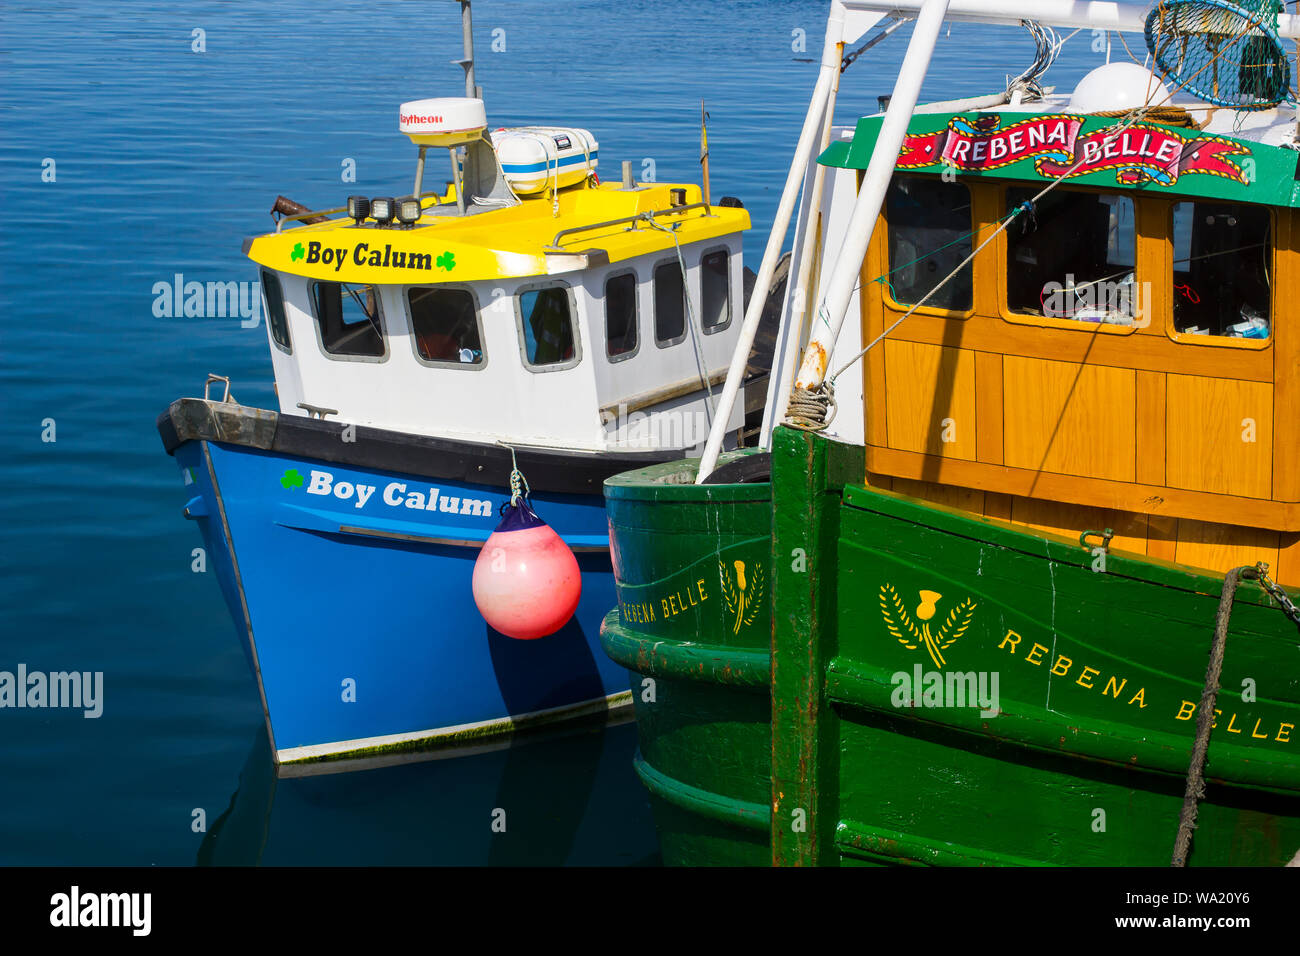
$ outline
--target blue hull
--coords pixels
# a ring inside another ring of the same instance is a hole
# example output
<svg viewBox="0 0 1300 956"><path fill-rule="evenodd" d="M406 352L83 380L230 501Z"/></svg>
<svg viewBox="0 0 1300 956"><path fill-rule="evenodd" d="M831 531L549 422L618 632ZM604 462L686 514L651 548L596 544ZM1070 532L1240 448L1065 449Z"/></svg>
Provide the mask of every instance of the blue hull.
<svg viewBox="0 0 1300 956"><path fill-rule="evenodd" d="M601 715L630 704L627 672L613 664L598 648L599 624L615 599L603 498L598 494L533 494L534 508L574 549L583 573L581 601L573 618L560 632L533 642L503 637L484 622L471 597L471 574L481 546L499 521L498 509L509 497L508 488L367 469L216 441L188 439L173 454L197 492L185 512L202 530L210 570L215 570L262 696L273 750L281 763L460 745L560 720Z"/></svg>

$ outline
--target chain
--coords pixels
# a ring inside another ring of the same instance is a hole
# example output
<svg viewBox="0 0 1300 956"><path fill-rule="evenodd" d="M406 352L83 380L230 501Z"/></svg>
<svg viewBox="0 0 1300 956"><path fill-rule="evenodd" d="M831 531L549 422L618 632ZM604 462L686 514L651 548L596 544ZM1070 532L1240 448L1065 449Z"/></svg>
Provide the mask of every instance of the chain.
<svg viewBox="0 0 1300 956"><path fill-rule="evenodd" d="M1268 573L1268 565L1263 562L1258 562L1255 569L1258 575L1259 582L1268 594L1276 601L1287 616L1300 628L1300 610L1285 591L1271 579Z"/></svg>

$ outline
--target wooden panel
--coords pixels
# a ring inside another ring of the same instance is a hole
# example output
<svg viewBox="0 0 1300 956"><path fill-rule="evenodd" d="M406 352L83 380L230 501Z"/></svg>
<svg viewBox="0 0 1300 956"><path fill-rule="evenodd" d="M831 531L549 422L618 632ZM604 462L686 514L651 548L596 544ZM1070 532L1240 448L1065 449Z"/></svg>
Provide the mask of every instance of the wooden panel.
<svg viewBox="0 0 1300 956"><path fill-rule="evenodd" d="M1140 313L1138 317L1139 333L1165 337L1167 329L1172 327L1173 301L1170 289L1173 266L1172 215L1170 202L1147 196L1136 204L1138 234L1137 245Z"/></svg>
<svg viewBox="0 0 1300 956"><path fill-rule="evenodd" d="M1143 555L1147 554L1147 517L1142 515L1032 498L1013 498L1011 522L1077 540L1084 530L1103 531L1108 528L1116 532L1110 547L1115 549Z"/></svg>
<svg viewBox="0 0 1300 956"><path fill-rule="evenodd" d="M883 217L878 222L860 273L860 307L862 315L862 340L864 345L874 341L883 331L883 308L884 286L874 280L886 271L887 239ZM886 411L888 403L885 386L885 350L882 342L870 350L863 359L865 374L864 389L866 444L884 446L888 443Z"/></svg>
<svg viewBox="0 0 1300 956"><path fill-rule="evenodd" d="M893 491L905 495L963 511L975 515L983 515L985 506L985 493L981 491L930 482L904 479L893 479Z"/></svg>
<svg viewBox="0 0 1300 956"><path fill-rule="evenodd" d="M1277 214L1276 286L1274 296L1272 331L1274 335L1273 353L1275 372L1272 498L1277 500L1300 501L1300 327L1295 320L1294 306L1300 299L1300 230L1295 210Z"/></svg>
<svg viewBox="0 0 1300 956"><path fill-rule="evenodd" d="M1180 563L1208 570L1222 575L1232 568L1264 561L1272 566L1277 564L1279 549L1279 535L1275 532L1184 519L1180 521L1176 560Z"/></svg>
<svg viewBox="0 0 1300 956"><path fill-rule="evenodd" d="M1135 373L1130 370L1037 360L1008 355L1004 361L1004 456L1006 465L1037 471L1125 481L1135 481Z"/></svg>
<svg viewBox="0 0 1300 956"><path fill-rule="evenodd" d="M986 517L1010 521L1012 512L1012 496L991 491L985 491L985 509L984 513Z"/></svg>
<svg viewBox="0 0 1300 956"><path fill-rule="evenodd" d="M998 316L974 315L961 321L926 315L913 315L890 335L891 339L952 346L1021 356L1118 367L1184 373L1263 382L1273 381L1273 348L1260 350L1181 344L1160 335L1133 334L1123 335L1100 333L1088 328L1072 329L1033 326L1008 322ZM883 318L890 324L903 314L887 309Z"/></svg>
<svg viewBox="0 0 1300 956"><path fill-rule="evenodd" d="M1186 375L1169 375L1167 393L1167 482L1171 487L1257 498L1271 497L1273 412L1271 385Z"/></svg>
<svg viewBox="0 0 1300 956"><path fill-rule="evenodd" d="M975 365L974 352L885 340L885 381L888 394L887 425L889 447L939 456L974 460L976 447Z"/></svg>
<svg viewBox="0 0 1300 956"><path fill-rule="evenodd" d="M1278 583L1292 587L1300 587L1300 534L1294 533L1284 533L1280 535L1278 560L1273 569L1275 579Z"/></svg>
<svg viewBox="0 0 1300 956"><path fill-rule="evenodd" d="M1223 521L1226 515L1241 526L1287 531L1300 531L1300 505L1146 485L1062 475L924 455L911 452L867 447L868 468L876 472L897 477L923 479L1016 496L1044 498L1151 515L1193 518L1208 521ZM986 514L993 515L987 502Z"/></svg>
<svg viewBox="0 0 1300 956"><path fill-rule="evenodd" d="M1145 484L1164 485L1166 481L1166 374L1139 370L1136 374L1136 480Z"/></svg>
<svg viewBox="0 0 1300 956"><path fill-rule="evenodd" d="M998 464L1003 464L1004 421L1003 416L1003 356L980 351L976 356L976 416L977 434L976 447L978 460Z"/></svg>
<svg viewBox="0 0 1300 956"><path fill-rule="evenodd" d="M1176 561L1176 546L1178 534L1179 519L1175 517L1148 515L1148 538L1147 553L1149 557L1171 562Z"/></svg>

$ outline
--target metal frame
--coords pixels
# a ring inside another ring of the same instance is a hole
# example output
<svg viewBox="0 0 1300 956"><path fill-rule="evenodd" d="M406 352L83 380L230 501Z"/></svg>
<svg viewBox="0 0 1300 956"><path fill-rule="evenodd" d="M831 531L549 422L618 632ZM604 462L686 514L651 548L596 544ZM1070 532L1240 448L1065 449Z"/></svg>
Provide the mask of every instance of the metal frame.
<svg viewBox="0 0 1300 956"><path fill-rule="evenodd" d="M582 339L581 332L582 328L577 299L572 284L561 280L552 279L519 286L512 294L520 358L524 368L531 373L540 374L568 370L581 364L583 356ZM574 338L574 357L568 361L538 365L531 363L528 359L526 348L526 336L524 330L521 297L531 291L558 288L565 290L570 309L570 324Z"/></svg>
<svg viewBox="0 0 1300 956"><path fill-rule="evenodd" d="M487 368L489 361L486 339L484 333L479 297L471 285L458 283L436 283L427 285L416 284L398 287L401 300L409 331L409 337L413 356L422 367L455 369L461 371L479 372ZM467 293L471 298L482 357L481 361L477 363L449 362L426 359L420 355L409 296L411 291L416 289L449 290Z"/></svg>

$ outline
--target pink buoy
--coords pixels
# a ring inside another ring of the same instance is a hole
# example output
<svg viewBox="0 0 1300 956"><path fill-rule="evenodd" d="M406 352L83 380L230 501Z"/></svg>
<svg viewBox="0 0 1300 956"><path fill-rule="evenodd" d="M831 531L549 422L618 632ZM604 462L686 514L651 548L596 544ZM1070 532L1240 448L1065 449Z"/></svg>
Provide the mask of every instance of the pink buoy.
<svg viewBox="0 0 1300 956"><path fill-rule="evenodd" d="M581 576L576 557L557 533L534 513L526 499L518 498L517 502L506 505L503 518L485 544L476 562L472 579L472 590L477 607L488 624L507 637L523 640L533 640L555 633L569 621L577 607L581 593Z"/></svg>

